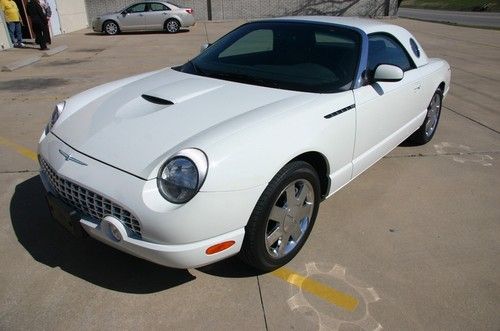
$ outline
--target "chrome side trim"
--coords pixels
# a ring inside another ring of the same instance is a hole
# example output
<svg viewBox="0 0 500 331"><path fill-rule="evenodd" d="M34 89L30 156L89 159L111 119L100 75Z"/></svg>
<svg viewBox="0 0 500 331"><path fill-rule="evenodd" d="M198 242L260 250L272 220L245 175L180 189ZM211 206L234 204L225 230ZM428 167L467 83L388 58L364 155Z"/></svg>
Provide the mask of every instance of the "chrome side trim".
<svg viewBox="0 0 500 331"><path fill-rule="evenodd" d="M350 105L341 109L331 113L324 116L325 119L328 119L338 115L347 111L351 109L355 108L355 104L351 104L353 105Z"/></svg>

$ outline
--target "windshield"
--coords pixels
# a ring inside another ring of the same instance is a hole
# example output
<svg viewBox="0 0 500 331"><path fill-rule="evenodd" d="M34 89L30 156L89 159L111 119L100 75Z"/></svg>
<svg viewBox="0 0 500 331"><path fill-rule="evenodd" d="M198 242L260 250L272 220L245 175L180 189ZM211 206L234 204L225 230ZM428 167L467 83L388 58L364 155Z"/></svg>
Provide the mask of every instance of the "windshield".
<svg viewBox="0 0 500 331"><path fill-rule="evenodd" d="M183 65L173 69L187 73L256 85L307 92L330 93L348 90L352 87L359 58L360 36L356 31L346 28L322 24L306 23L274 22L256 22L243 25L224 36L194 59Z"/></svg>

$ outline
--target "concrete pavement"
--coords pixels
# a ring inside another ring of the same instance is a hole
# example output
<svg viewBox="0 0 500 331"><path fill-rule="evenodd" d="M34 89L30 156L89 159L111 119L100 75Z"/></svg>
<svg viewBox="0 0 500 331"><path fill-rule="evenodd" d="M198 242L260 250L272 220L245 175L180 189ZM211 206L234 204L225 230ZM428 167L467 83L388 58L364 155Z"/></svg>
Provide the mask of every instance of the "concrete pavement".
<svg viewBox="0 0 500 331"><path fill-rule="evenodd" d="M114 250L95 241L75 242L51 220L42 195L42 187L37 175L38 165L11 146L0 145L0 330L42 329L185 329L204 330L238 328L244 330L328 330L375 329L380 326L387 330L445 330L496 329L500 328L500 266L498 259L500 251L500 126L498 89L500 82L500 32L449 26L395 18L391 23L402 25L414 33L429 55L446 58L453 68L451 92L445 101L440 125L432 142L422 147L400 147L320 206L318 219L304 250L286 267L298 274L355 297L359 303L355 311L349 312L272 274L259 274L234 259L198 269L178 270L161 267ZM131 34L108 37L82 31L55 38L55 45L69 45L66 51L19 70L0 74L0 137L35 151L39 135L57 101L96 85L138 73L184 62L198 52L200 44L211 41L242 22L196 24L192 31L173 35L158 33ZM36 51L15 49L0 53L0 65Z"/></svg>

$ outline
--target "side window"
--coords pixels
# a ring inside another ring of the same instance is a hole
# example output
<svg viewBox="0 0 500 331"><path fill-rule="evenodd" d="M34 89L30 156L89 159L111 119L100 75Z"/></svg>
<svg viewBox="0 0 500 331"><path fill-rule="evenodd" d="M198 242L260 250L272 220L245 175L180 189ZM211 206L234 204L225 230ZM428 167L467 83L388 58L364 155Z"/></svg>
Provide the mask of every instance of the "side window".
<svg viewBox="0 0 500 331"><path fill-rule="evenodd" d="M145 12L146 10L146 4L142 3L141 4L137 4L130 7L127 10L128 13L132 13Z"/></svg>
<svg viewBox="0 0 500 331"><path fill-rule="evenodd" d="M159 3L151 3L150 6L150 10L153 11L165 11L169 10L169 8L163 4Z"/></svg>
<svg viewBox="0 0 500 331"><path fill-rule="evenodd" d="M259 29L251 32L239 39L221 53L219 54L219 58L222 58L231 56L248 54L269 51L273 50L273 31L269 29Z"/></svg>
<svg viewBox="0 0 500 331"><path fill-rule="evenodd" d="M378 64L391 64L400 67L404 72L414 68L413 64L407 53L403 48L393 37L383 34L374 34L369 36L368 66L368 69L373 72Z"/></svg>

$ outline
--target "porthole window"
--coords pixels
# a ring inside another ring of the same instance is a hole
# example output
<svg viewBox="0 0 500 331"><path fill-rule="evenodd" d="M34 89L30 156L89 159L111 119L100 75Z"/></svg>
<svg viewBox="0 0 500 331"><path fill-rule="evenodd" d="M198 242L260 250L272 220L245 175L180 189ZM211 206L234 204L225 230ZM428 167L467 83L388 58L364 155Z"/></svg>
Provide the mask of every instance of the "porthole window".
<svg viewBox="0 0 500 331"><path fill-rule="evenodd" d="M410 44L413 52L418 59L420 56L420 51L418 46L416 42L413 38L410 38Z"/></svg>

